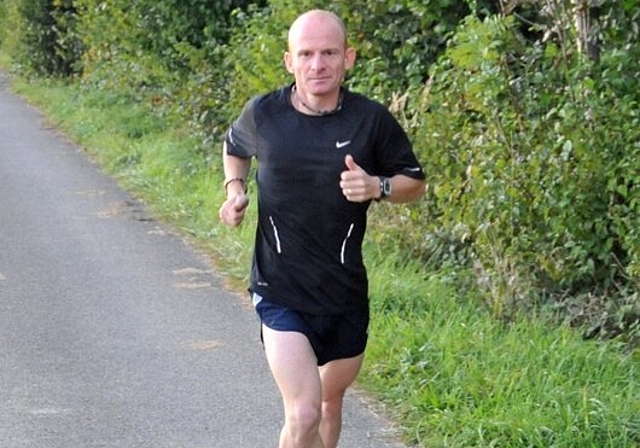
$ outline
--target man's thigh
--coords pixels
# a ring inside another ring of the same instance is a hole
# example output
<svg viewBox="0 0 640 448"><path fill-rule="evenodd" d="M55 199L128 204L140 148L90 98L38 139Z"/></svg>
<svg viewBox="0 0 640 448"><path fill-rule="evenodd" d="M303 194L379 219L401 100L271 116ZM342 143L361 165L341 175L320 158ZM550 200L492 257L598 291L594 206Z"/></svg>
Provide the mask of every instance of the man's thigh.
<svg viewBox="0 0 640 448"><path fill-rule="evenodd" d="M320 373L322 388L323 402L342 397L347 389L355 380L360 370L364 358L364 354L359 355L351 358L339 359L328 363L320 367Z"/></svg>
<svg viewBox="0 0 640 448"><path fill-rule="evenodd" d="M284 331L274 330L263 324L262 330L263 340L267 360L275 380L280 390L286 405L294 401L302 399L309 403L319 406L321 399L321 385L319 371L317 365L317 359L307 337L302 333L291 331Z"/></svg>

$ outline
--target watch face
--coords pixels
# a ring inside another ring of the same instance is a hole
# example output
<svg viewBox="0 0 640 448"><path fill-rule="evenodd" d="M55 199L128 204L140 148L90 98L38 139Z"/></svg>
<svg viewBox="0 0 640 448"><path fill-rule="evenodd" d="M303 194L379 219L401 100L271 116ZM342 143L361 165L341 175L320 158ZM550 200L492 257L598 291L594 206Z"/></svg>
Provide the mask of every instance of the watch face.
<svg viewBox="0 0 640 448"><path fill-rule="evenodd" d="M382 194L383 197L389 196L391 193L391 183L389 179L385 177L386 178L382 178L381 186Z"/></svg>

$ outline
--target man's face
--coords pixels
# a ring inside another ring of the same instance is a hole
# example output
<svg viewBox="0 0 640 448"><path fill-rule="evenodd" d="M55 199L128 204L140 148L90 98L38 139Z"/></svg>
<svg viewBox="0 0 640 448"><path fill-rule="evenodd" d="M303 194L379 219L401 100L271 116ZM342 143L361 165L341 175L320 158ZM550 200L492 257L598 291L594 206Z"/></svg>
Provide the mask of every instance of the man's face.
<svg viewBox="0 0 640 448"><path fill-rule="evenodd" d="M285 53L285 64L288 71L294 75L297 89L306 95L323 96L337 95L339 88L342 83L345 71L351 68L355 60L355 49L347 48L344 34L339 24L330 17L320 15L311 17L293 26L289 36L289 51Z"/></svg>

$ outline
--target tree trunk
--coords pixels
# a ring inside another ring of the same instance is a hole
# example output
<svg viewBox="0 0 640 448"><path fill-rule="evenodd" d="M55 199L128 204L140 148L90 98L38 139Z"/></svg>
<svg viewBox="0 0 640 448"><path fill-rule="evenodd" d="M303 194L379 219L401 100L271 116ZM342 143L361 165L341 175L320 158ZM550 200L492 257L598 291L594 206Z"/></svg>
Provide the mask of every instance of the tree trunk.
<svg viewBox="0 0 640 448"><path fill-rule="evenodd" d="M592 61L597 61L599 57L599 49L593 31L593 20L591 13L590 0L573 0L574 12L574 21L575 25L578 51Z"/></svg>

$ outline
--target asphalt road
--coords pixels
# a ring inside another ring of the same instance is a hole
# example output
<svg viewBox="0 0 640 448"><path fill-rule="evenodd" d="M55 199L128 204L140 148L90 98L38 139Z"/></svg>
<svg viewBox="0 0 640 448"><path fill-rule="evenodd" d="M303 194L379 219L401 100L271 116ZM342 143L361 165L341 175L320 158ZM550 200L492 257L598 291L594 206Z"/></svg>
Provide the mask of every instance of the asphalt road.
<svg viewBox="0 0 640 448"><path fill-rule="evenodd" d="M39 112L8 92L7 79L0 73L0 448L275 448L283 414L277 391L268 371L259 340L258 323L245 298L224 290L209 261L149 214L144 205L123 191L80 150L48 125ZM389 426L358 392L349 392L341 448L399 448Z"/></svg>

